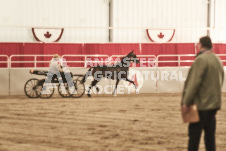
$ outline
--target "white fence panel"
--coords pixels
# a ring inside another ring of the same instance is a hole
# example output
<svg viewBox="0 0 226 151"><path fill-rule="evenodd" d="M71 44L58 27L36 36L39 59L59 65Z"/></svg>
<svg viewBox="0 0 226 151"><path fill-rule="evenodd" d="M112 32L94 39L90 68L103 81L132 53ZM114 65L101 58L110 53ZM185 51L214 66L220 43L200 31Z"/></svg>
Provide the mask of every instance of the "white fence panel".
<svg viewBox="0 0 226 151"><path fill-rule="evenodd" d="M9 69L3 69L5 68L1 69L0 67L0 95L9 95L9 80L10 78L9 73Z"/></svg>
<svg viewBox="0 0 226 151"><path fill-rule="evenodd" d="M139 71L143 73L148 71L150 73L154 73L154 75L150 74L148 75L148 79L149 80L145 79L145 74L143 74L143 76L144 80L143 85L140 90L140 93L182 93L183 88L186 77L189 70L189 67L160 67L158 68L131 68ZM33 78L42 79L46 77L44 76L33 75L29 73L29 69L10 69L10 77L9 74L9 69L0 69L0 77L1 75L0 84L1 84L0 91L0 95L13 95L25 95L24 92L24 86L27 80L31 78ZM108 89L108 92L112 92L115 86L116 81L103 79L102 81L97 84L103 87L104 87L108 85L112 86ZM72 68L70 69L73 74L84 74L86 73L88 69L84 68ZM128 93L128 89L124 85L124 81L122 81L118 84L122 87L124 93L126 94ZM91 84L92 78L88 78L88 79L85 84L87 89L90 84ZM222 92L226 92L226 80L225 80L222 88ZM48 68L40 68L40 70L48 70ZM135 93L132 88L130 93ZM226 66L225 68L225 78L226 79ZM95 88L91 89L95 92ZM55 93L56 94L58 94L57 89ZM168 72L169 76L166 76ZM158 73L159 71L159 76L157 75ZM10 84L9 86L9 82L10 80Z"/></svg>

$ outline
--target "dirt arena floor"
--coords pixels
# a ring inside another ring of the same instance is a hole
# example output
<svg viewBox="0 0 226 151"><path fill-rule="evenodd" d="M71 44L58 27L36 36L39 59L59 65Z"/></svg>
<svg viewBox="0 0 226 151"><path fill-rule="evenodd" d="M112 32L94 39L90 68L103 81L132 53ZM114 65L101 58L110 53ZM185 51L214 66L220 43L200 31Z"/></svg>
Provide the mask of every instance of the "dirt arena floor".
<svg viewBox="0 0 226 151"><path fill-rule="evenodd" d="M56 96L51 99L29 99L24 96L12 97L0 97L0 151L75 151L79 150L90 151L108 151L112 150L127 151L185 151L187 146L188 137L187 136L187 125L182 123L180 112L180 104L181 96L178 94L151 94L147 95L141 94L137 95L134 94L130 95L120 95L116 97L109 95L105 96L95 95L91 98L84 97L79 99L64 99ZM224 93L223 98L223 109L218 113L217 117L218 121L217 126L217 147L218 151L226 151L226 96ZM200 147L200 151L204 151L203 138Z"/></svg>

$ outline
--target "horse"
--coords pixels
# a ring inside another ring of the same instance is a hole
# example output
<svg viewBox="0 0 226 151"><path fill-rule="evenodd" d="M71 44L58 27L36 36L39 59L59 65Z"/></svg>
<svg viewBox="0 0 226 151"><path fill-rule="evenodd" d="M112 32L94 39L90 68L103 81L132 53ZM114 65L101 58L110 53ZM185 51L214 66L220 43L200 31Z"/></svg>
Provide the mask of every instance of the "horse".
<svg viewBox="0 0 226 151"><path fill-rule="evenodd" d="M91 97L90 92L91 88L94 86L95 86L98 93L99 89L96 85L103 77L108 78L106 79L116 80L116 84L113 93L114 96L117 89L118 84L120 80L124 80L129 82L133 84L138 94L137 87L133 81L129 79L128 78L130 63L133 62L137 64L140 63L139 60L134 53L134 50L129 53L129 54L122 58L119 62L112 65L100 65L92 67L91 67L83 78L81 82L84 84L89 75L94 77L94 79L89 87L88 94L87 92L88 97Z"/></svg>

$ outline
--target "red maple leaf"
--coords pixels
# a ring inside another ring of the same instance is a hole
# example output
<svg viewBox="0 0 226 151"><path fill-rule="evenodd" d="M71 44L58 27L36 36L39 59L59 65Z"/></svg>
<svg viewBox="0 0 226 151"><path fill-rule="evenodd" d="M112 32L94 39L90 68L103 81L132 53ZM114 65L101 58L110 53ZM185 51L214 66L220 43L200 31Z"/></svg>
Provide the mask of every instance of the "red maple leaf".
<svg viewBox="0 0 226 151"><path fill-rule="evenodd" d="M137 87L138 87L138 83L136 74L133 75L131 80L134 82ZM129 83L129 87L131 84L132 83Z"/></svg>
<svg viewBox="0 0 226 151"><path fill-rule="evenodd" d="M161 31L160 34L158 36L161 40L164 36Z"/></svg>
<svg viewBox="0 0 226 151"><path fill-rule="evenodd" d="M51 36L51 35L47 30L46 34L43 35L47 38L50 38Z"/></svg>

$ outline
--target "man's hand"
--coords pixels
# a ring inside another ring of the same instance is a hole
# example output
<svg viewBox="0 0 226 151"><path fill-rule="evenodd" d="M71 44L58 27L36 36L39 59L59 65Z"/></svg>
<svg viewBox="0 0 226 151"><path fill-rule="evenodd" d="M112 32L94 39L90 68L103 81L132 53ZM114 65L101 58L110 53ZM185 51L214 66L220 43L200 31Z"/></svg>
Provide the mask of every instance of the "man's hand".
<svg viewBox="0 0 226 151"><path fill-rule="evenodd" d="M186 114L187 113L189 112L189 107L188 107L185 105L183 105L182 108L182 113Z"/></svg>

